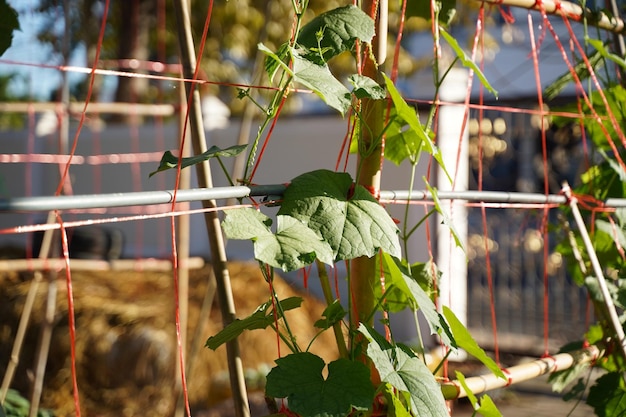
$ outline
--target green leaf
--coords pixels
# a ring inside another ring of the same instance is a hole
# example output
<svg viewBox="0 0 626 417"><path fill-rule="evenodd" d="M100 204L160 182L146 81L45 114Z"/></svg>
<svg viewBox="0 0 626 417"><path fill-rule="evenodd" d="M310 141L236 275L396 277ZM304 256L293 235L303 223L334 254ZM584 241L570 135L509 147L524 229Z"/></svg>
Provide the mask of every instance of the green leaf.
<svg viewBox="0 0 626 417"><path fill-rule="evenodd" d="M478 346L478 345L464 325L460 322L451 309L446 306L443 306L443 313L452 330L456 342L459 348L464 349L469 354L473 356L481 362L493 373L498 377L507 380L507 378L500 368L491 358L487 356L483 349Z"/></svg>
<svg viewBox="0 0 626 417"><path fill-rule="evenodd" d="M333 57L345 51L351 51L354 47L357 39L367 43L371 42L375 33L374 21L358 7L351 5L337 8L319 15L309 22L301 30L297 42L301 46L307 49L306 59L320 64L327 62Z"/></svg>
<svg viewBox="0 0 626 417"><path fill-rule="evenodd" d="M598 39L586 38L586 42L596 49L601 56L610 60L622 67L622 68L626 68L626 60L619 56L610 52L605 46L605 45L602 41Z"/></svg>
<svg viewBox="0 0 626 417"><path fill-rule="evenodd" d="M308 352L302 352L289 355L276 360L277 366L273 368L267 376L266 395L273 398L287 398L290 410L304 417L322 416L327 417L338 417L348 415L353 409L366 410L372 406L375 391L370 379L370 370L362 363L341 358L328 364L328 376L325 380L322 374L325 364L321 358Z"/></svg>
<svg viewBox="0 0 626 417"><path fill-rule="evenodd" d="M420 122L417 113L414 108L410 107L402 97L391 80L383 73L385 84L394 105L396 117L394 121L402 122L401 126L409 125L407 132L412 132L405 135L401 135L398 139L396 134L386 140L386 147L388 141L401 140L403 143L399 146L404 146L406 149L405 157L395 158L394 163L398 164L408 157L413 165L419 161L419 153L424 150L431 154L443 169L447 176L450 177L445 168L442 154L432 141ZM391 146L396 146L392 143Z"/></svg>
<svg viewBox="0 0 626 417"><path fill-rule="evenodd" d="M205 152L199 155L183 158L181 162L181 169L197 164L214 157L234 157L244 151L247 145L235 145L225 149L221 149L215 146L213 146ZM170 151L166 151L162 157L158 169L150 173L148 177L151 177L157 173L177 167L179 158L173 155Z"/></svg>
<svg viewBox="0 0 626 417"><path fill-rule="evenodd" d="M399 396L406 396L406 393L398 392L392 385L388 383L384 383L381 390L386 400L388 405L387 416L400 417L413 417L407 409L407 402L403 402Z"/></svg>
<svg viewBox="0 0 626 417"><path fill-rule="evenodd" d="M596 415L600 417L614 417L626 415L626 390L624 386L623 375L621 372L613 372L604 375L596 380L596 383L590 388L587 400L587 404L593 407Z"/></svg>
<svg viewBox="0 0 626 417"><path fill-rule="evenodd" d="M372 329L362 323L358 329L369 342L367 346L367 354L374 364L379 373L381 380L390 384L397 389L409 394L412 413L418 417L448 417L447 409L440 385L420 358L399 347L394 347Z"/></svg>
<svg viewBox="0 0 626 417"><path fill-rule="evenodd" d="M0 0L0 56L11 46L13 37L13 32L20 29L17 11L8 4L6 0Z"/></svg>
<svg viewBox="0 0 626 417"><path fill-rule="evenodd" d="M327 306L322 314L324 319L317 320L314 324L315 327L325 330L331 327L336 323L340 321L344 318L347 313L339 301L340 300L335 300Z"/></svg>
<svg viewBox="0 0 626 417"><path fill-rule="evenodd" d="M433 200L434 206L436 211L441 215L443 224L449 228L452 235L455 241L456 246L461 248L464 252L465 250L461 241L460 236L456 229L452 220L446 211L443 210L441 202L438 197L438 194L436 189L430 186L425 177L424 178L425 184L430 193Z"/></svg>
<svg viewBox="0 0 626 417"><path fill-rule="evenodd" d="M441 28L440 33L445 41L450 45L461 62L463 66L472 70L477 76L485 88L493 94L497 98L498 94L488 81L485 76L477 65L467 56L465 52L460 46L454 37L448 33L445 29Z"/></svg>
<svg viewBox="0 0 626 417"><path fill-rule="evenodd" d="M385 286L391 289L388 295L391 302L396 301L395 306L393 303L389 305L390 311L395 312L400 311L407 306L414 310L419 308L430 327L431 334L436 334L440 336L442 342L447 346L456 347L456 344L451 336L450 330L447 324L443 318L438 312L435 305L429 296L413 278L405 265L398 259L384 252L379 258L382 262L382 269L385 279ZM382 297L379 291L378 298Z"/></svg>
<svg viewBox="0 0 626 417"><path fill-rule="evenodd" d="M551 83L544 91L544 100L551 100L557 97L566 86L575 81L575 79L571 72L568 70ZM580 59L573 68L574 72L579 80L582 81L588 78L590 74L586 62ZM587 59L591 65L595 72L605 64L599 51L595 51L587 57Z"/></svg>
<svg viewBox="0 0 626 417"><path fill-rule="evenodd" d="M456 0L443 0L434 2L426 1L413 1L407 2L406 17L419 17L429 21L431 20L431 2L439 9L438 18L439 23L448 26L456 14Z"/></svg>
<svg viewBox="0 0 626 417"><path fill-rule="evenodd" d="M340 82L335 78L326 64L318 64L300 55L299 51L292 49L293 69L294 80L302 84L317 94L324 102L344 115L350 107L351 103L351 96L349 90Z"/></svg>
<svg viewBox="0 0 626 417"><path fill-rule="evenodd" d="M327 170L318 170L303 174L293 179L283 195L283 201L278 214L292 216L298 219L317 232L332 248L335 261L353 259L362 256L373 257L380 249L399 258L401 251L398 236L398 228L389 215L373 196L363 186L354 186L350 175L346 173L338 173Z"/></svg>
<svg viewBox="0 0 626 417"><path fill-rule="evenodd" d="M279 302L281 307L275 314L273 309L271 300L261 305L249 316L243 319L236 319L215 335L208 338L205 345L207 348L214 350L223 344L235 339L245 330L264 329L275 323L276 320L282 318L281 311L291 310L300 307L303 301L302 297L290 297Z"/></svg>
<svg viewBox="0 0 626 417"><path fill-rule="evenodd" d="M325 242L312 230L300 221L290 216L277 216L277 228L276 233L272 233L270 227L272 220L252 207L233 210L229 210L223 223L223 230L229 238L234 239L253 240L254 246L255 259L275 267L280 268L287 272L299 269L314 262L316 258L325 263L333 264L333 252L329 245Z"/></svg>
<svg viewBox="0 0 626 417"><path fill-rule="evenodd" d="M377 100L381 100L386 98L386 93L385 89L374 80L366 76L358 74L354 74L349 77L348 81L355 87L352 92L358 99L369 98Z"/></svg>
<svg viewBox="0 0 626 417"><path fill-rule="evenodd" d="M467 394L467 396L474 410L478 413L486 417L502 417L502 415L488 395L483 395L480 400L474 395L466 384L464 375L460 372L456 370L456 377L459 382Z"/></svg>

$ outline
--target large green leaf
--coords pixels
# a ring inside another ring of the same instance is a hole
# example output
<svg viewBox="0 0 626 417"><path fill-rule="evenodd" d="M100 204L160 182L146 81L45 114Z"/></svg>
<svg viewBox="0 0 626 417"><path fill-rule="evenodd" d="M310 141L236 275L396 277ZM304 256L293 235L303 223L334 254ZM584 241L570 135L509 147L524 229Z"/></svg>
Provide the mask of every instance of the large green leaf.
<svg viewBox="0 0 626 417"><path fill-rule="evenodd" d="M8 4L6 0L0 0L0 57L11 45L13 37L13 32L20 29L19 21L17 12Z"/></svg>
<svg viewBox="0 0 626 417"><path fill-rule="evenodd" d="M367 354L374 364L379 373L381 380L390 384L397 389L409 394L412 414L418 417L448 417L446 404L439 385L430 371L421 359L406 349L393 346L372 329L361 323L359 330L369 342L367 346Z"/></svg>
<svg viewBox="0 0 626 417"><path fill-rule="evenodd" d="M336 261L356 258L362 256L373 257L379 249L399 258L401 251L398 236L398 228L389 215L373 196L363 186L355 186L349 174L332 172L328 170L319 170L303 174L293 179L283 195L283 202L278 214L292 216L302 221L310 228L316 231L331 246Z"/></svg>
<svg viewBox="0 0 626 417"><path fill-rule="evenodd" d="M290 410L303 417L339 417L348 415L353 409L360 410L368 410L372 405L375 391L370 379L370 370L362 363L341 358L328 364L328 376L325 380L322 372L325 366L324 360L308 351L289 355L276 360L277 366L271 370L267 377L266 396L274 398L287 398Z"/></svg>
<svg viewBox="0 0 626 417"><path fill-rule="evenodd" d="M273 234L270 228L272 220L252 207L227 211L223 226L224 233L231 239L253 240L255 259L275 267L280 268L287 272L299 269L314 262L316 258L325 263L333 264L333 253L331 247L325 242L312 230L299 220L289 216L277 216L277 231Z"/></svg>
<svg viewBox="0 0 626 417"><path fill-rule="evenodd" d="M236 338L245 330L264 329L275 323L276 319L282 317L282 312L301 307L303 299L299 297L290 297L279 302L281 308L274 314L273 305L271 300L261 305L249 316L243 319L237 319L228 325L217 334L208 339L205 346L213 350L217 349L221 345L230 341Z"/></svg>
<svg viewBox="0 0 626 417"><path fill-rule="evenodd" d="M223 149L213 146L202 154L189 157L182 158L181 165L181 169L197 164L214 157L234 157L244 151L247 145L235 145L228 148ZM171 169L176 168L178 165L179 158L173 155L170 151L166 151L162 157L159 166L156 171L151 172L149 175L151 177L157 173L160 172Z"/></svg>
<svg viewBox="0 0 626 417"><path fill-rule="evenodd" d="M374 21L358 7L351 5L334 9L317 16L303 27L297 40L298 44L308 50L306 58L319 64L324 63L333 57L345 51L351 51L354 47L357 39L367 43L371 42L375 33Z"/></svg>
<svg viewBox="0 0 626 417"><path fill-rule="evenodd" d="M443 313L451 329L458 347L465 350L469 354L473 356L481 362L492 372L498 377L507 380L507 378L499 366L488 356L486 354L482 348L480 348L467 329L459 320L449 307L443 305Z"/></svg>
<svg viewBox="0 0 626 417"><path fill-rule="evenodd" d="M441 35L452 48L455 53L461 62L463 66L470 69L474 72L481 82L485 88L489 91L496 97L498 96L498 92L492 87L483 73L477 65L467 56L465 52L460 46L454 37L445 30L441 28L440 33Z"/></svg>

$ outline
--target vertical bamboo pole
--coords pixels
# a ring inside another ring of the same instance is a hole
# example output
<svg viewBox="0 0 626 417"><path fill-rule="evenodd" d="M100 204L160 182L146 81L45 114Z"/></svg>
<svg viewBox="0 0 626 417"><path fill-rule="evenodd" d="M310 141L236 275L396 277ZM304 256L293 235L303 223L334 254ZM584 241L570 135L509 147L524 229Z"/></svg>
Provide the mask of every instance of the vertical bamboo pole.
<svg viewBox="0 0 626 417"><path fill-rule="evenodd" d="M179 308L181 348L183 352L187 352L187 346L189 299L189 276L190 230L190 215L185 215L178 218L177 239L178 267L178 298ZM186 109L186 102L183 82L181 82L180 96L179 133L179 137L182 137L184 129ZM181 402L182 386L179 379L177 379L176 392L176 404L175 417L183 417L185 409L183 400ZM190 189L191 175L189 170L182 170L180 176L180 189ZM184 138L183 157L188 157L191 153L189 138ZM180 372L180 361L176 360L177 371ZM185 208L189 209L189 203L183 203Z"/></svg>
<svg viewBox="0 0 626 417"><path fill-rule="evenodd" d="M359 155L357 166L357 183L373 191L379 190L380 186L382 161L383 157L383 143L378 142L383 130L383 116L385 109L385 101L365 99L361 103L361 109L363 116L363 122L367 127L360 129L362 148L373 148L369 154L363 157ZM353 318L352 327L356 328L359 322L371 321L371 314L375 307L375 303L373 289L377 282L375 258L362 257L352 260L350 269L351 285L350 291L354 300L354 309L356 313ZM376 19L376 35L372 42L373 55L365 51L362 74L382 83L379 66L383 64L386 56L387 30L387 0L364 0L362 6L363 10Z"/></svg>
<svg viewBox="0 0 626 417"><path fill-rule="evenodd" d="M211 252L211 259L216 281L218 299L224 325L230 324L235 318L235 310L222 231L217 211L208 211L205 215L205 219ZM176 16L183 74L186 79L193 79L196 63L195 52L190 23L189 9L186 0L174 0L174 7ZM238 341L236 339L226 344L231 387L236 415L240 417L249 417L250 413L245 385L242 362L239 353ZM186 88L187 96L192 98L189 114L189 124L194 153L199 155L207 150L207 146L204 132L199 91L195 89L193 83L188 83ZM196 165L198 185L204 188L212 188L212 179L208 161ZM212 200L206 200L202 202L204 208L216 208L216 202Z"/></svg>

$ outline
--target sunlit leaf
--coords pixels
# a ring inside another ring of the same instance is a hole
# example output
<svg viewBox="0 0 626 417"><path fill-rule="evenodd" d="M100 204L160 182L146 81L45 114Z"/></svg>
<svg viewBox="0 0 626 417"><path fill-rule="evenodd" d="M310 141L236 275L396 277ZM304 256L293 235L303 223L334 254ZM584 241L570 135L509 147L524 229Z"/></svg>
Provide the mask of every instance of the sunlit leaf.
<svg viewBox="0 0 626 417"><path fill-rule="evenodd" d="M373 329L361 323L359 330L369 342L367 346L367 355L371 359L379 374L382 381L390 384L397 389L409 394L412 414L418 417L448 417L447 407L439 385L430 371L421 359L406 349L393 346L388 342Z"/></svg>
<svg viewBox="0 0 626 417"><path fill-rule="evenodd" d="M414 310L419 308L427 322L430 328L432 334L438 335L444 345L451 347L456 347L456 344L451 336L451 332L446 322L438 312L434 303L429 296L413 278L405 265L398 259L386 253L383 254L377 258L383 262L381 266L385 279L385 286L390 288L389 293L386 292L384 296L389 298L388 303L389 311L394 312L400 311L407 307ZM379 298L383 296L380 291L376 288L375 293Z"/></svg>
<svg viewBox="0 0 626 417"><path fill-rule="evenodd" d="M507 380L507 378L499 366L488 356L486 354L482 348L480 348L467 329L458 319L451 309L446 306L443 306L443 313L451 329L458 347L464 350L469 354L473 356L481 362L493 373L500 378Z"/></svg>
<svg viewBox="0 0 626 417"><path fill-rule="evenodd" d="M292 216L303 222L311 229L315 230L332 248L336 261L356 258L362 256L373 257L380 249L399 258L401 252L397 227L390 216L374 197L363 186L355 186L349 174L332 172L328 170L318 170L303 174L293 179L283 195L283 201L278 214Z"/></svg>
<svg viewBox="0 0 626 417"><path fill-rule="evenodd" d="M457 380L461 385L467 394L467 396L473 408L477 413L486 417L502 417L502 415L496 406L488 395L484 395L479 399L474 395L467 385L465 381L465 376L460 372L456 370L456 376Z"/></svg>
<svg viewBox="0 0 626 417"><path fill-rule="evenodd" d="M440 200L439 201L437 190L429 185L425 177L424 179L425 183L431 195L436 211L440 214L442 218L443 224L449 228L452 235L455 241L456 246L464 250L463 244L460 238L460 234L458 232L455 227L452 219L446 211L444 210Z"/></svg>
<svg viewBox="0 0 626 417"><path fill-rule="evenodd" d="M335 77L330 71L329 67L325 63L318 64L307 59L301 56L299 51L292 50L293 68L294 81L298 82L315 92L322 100L331 107L337 110L343 115L347 112L351 104L351 96L349 90L340 82Z"/></svg>
<svg viewBox="0 0 626 417"><path fill-rule="evenodd" d="M272 300L261 305L249 316L243 319L236 319L215 335L210 337L206 342L205 346L213 350L217 349L221 345L237 338L243 331L247 330L264 329L275 323L276 320L282 318L282 312L298 308L302 305L303 299L299 297L290 297L279 302L281 307L275 313L272 307Z"/></svg>
<svg viewBox="0 0 626 417"><path fill-rule="evenodd" d="M465 52L460 46L454 37L442 28L440 31L441 37L450 45L461 62L463 66L473 71L479 79L485 88L489 91L496 97L499 96L497 92L491 85L488 81L483 73L477 65L469 58Z"/></svg>
<svg viewBox="0 0 626 417"><path fill-rule="evenodd" d="M345 51L352 51L358 38L363 42L370 43L375 33L374 21L363 11L358 7L349 5L331 10L317 16L303 27L297 40L298 44L307 49L306 59L320 64L324 64L333 57Z"/></svg>
<svg viewBox="0 0 626 417"><path fill-rule="evenodd" d="M256 259L272 266L280 268L287 272L299 269L314 262L316 258L325 263L333 264L333 253L331 247L325 242L312 230L299 220L289 216L277 215L277 229L275 234L270 228L272 221L266 216L253 208L243 208L234 210L229 210L223 223L223 229L228 238L235 239L253 240L254 244L254 254Z"/></svg>
<svg viewBox="0 0 626 417"><path fill-rule="evenodd" d="M181 169L183 169L196 164L201 163L211 158L218 157L235 157L246 149L247 145L235 145L228 148L223 149L213 146L208 150L202 154L189 157L182 158L181 163ZM162 157L158 169L150 173L149 176L151 177L157 173L171 169L177 168L179 160L179 158L173 155L170 151L166 151Z"/></svg>
<svg viewBox="0 0 626 417"><path fill-rule="evenodd" d="M377 100L381 100L386 97L386 93L385 89L374 80L369 77L358 74L354 74L349 77L348 81L354 86L353 93L357 98L361 99L365 98L369 98Z"/></svg>

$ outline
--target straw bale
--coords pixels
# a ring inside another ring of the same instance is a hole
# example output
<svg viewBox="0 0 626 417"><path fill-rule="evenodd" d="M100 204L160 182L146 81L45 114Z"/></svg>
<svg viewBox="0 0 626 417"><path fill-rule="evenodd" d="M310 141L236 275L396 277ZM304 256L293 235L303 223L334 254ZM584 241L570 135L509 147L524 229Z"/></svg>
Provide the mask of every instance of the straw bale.
<svg viewBox="0 0 626 417"><path fill-rule="evenodd" d="M176 370L178 359L176 347L175 308L173 278L171 272L101 271L73 271L72 276L76 323L76 361L81 407L84 414L102 416L171 415L175 406L177 389L180 379ZM74 415L70 366L70 344L68 324L68 308L65 272L53 274L53 282L57 287L57 311L45 380L42 407L54 409L61 416ZM201 346L195 358L185 357L194 364L187 377L190 401L194 409L202 410L230 396L224 346L213 352ZM6 368L24 302L33 274L29 273L5 272L0 275L0 373ZM273 366L273 359L277 357L277 340L274 332L254 330L243 334L239 340L244 368L251 379L251 390L262 388L262 375ZM229 267L238 316L245 317L254 311L258 305L269 299L268 286L254 263L231 263ZM14 381L12 386L27 395L33 378L34 361L40 330L44 315L47 284L41 284L39 288L35 307ZM296 294L305 297L303 308L288 312L289 323L302 347L306 347L315 333L313 323L322 316L323 305L308 295L299 293L278 276L274 285L281 299ZM188 334L190 339L201 321L201 306L207 290L210 271L208 265L201 269L190 271L189 319ZM314 343L312 351L329 361L337 354L332 335L327 332ZM218 308L214 305L201 331L200 346L221 328L221 319ZM286 347L281 345L281 355L287 354ZM191 351L191 341L187 346L187 354Z"/></svg>

